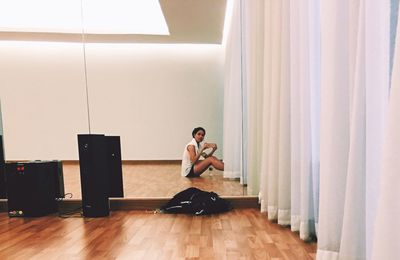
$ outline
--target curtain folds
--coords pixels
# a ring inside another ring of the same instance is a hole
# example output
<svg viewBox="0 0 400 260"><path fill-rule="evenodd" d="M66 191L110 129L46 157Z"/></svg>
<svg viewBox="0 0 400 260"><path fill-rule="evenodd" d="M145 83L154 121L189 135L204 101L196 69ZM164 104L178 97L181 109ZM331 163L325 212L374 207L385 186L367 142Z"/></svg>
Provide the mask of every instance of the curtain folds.
<svg viewBox="0 0 400 260"><path fill-rule="evenodd" d="M379 193L379 183L382 153L382 148L386 115L386 110L389 98L389 91L390 61L389 41L390 39L390 27L389 22L390 5L389 1L383 1L379 4L374 0L367 0L365 3L365 14L367 18L365 21L366 75L366 151L366 173L366 201L365 205L366 239L366 259L371 259L372 243L374 235L373 229L376 216Z"/></svg>
<svg viewBox="0 0 400 260"><path fill-rule="evenodd" d="M397 223L400 216L400 193L398 188L400 183L400 177L399 173L400 165L400 109L400 55L399 26L397 26L397 37L395 47L395 51L392 75L389 104L387 116L387 120L382 151L382 157L380 178L380 194L377 206L376 221L375 221L373 242L372 259L376 260L383 259L400 259L399 243L400 239L400 229Z"/></svg>
<svg viewBox="0 0 400 260"><path fill-rule="evenodd" d="M259 193L262 212L268 211L268 218L284 225L291 225L293 231L300 231L301 239L309 239L315 235L318 212L319 174L319 136L320 76L319 0L304 0L298 3L290 0L272 0L270 1L236 1L232 28L229 39L236 42L227 46L226 59L227 73L231 67L240 68L240 76L227 74L225 87L224 152L225 168L225 177L242 176L242 183L247 184L249 193L254 195ZM233 144L235 140L241 140L241 146ZM239 123L241 128L231 132L233 127L239 127ZM237 133L236 137L232 138L232 133ZM241 111L236 111L237 107L241 107ZM237 164L242 159L242 165ZM236 122L230 124L229 120Z"/></svg>
<svg viewBox="0 0 400 260"><path fill-rule="evenodd" d="M365 74L365 15L365 4L362 0L358 9L358 36L356 41L355 62L354 76L351 89L353 89L351 97L352 99L350 112L349 152L346 182L346 194L344 204L344 211L342 232L340 244L339 259L366 259L366 234L365 229L366 221L365 217L366 205L366 166L365 168L366 160L365 156L366 146L366 115Z"/></svg>
<svg viewBox="0 0 400 260"><path fill-rule="evenodd" d="M264 1L259 0L241 2L242 12L242 43L243 65L243 81L245 113L244 131L246 139L246 147L245 154L246 162L244 167L248 194L254 195L258 195L260 186L260 164L262 144L262 120L263 112L262 108L263 102L263 62L264 28L263 24L264 18Z"/></svg>
<svg viewBox="0 0 400 260"><path fill-rule="evenodd" d="M264 74L263 72L264 10L264 1L260 0L248 1L242 1L238 0L233 3L232 25L228 37L226 49L225 72L224 103L224 119L223 156L225 163L224 178L240 178L241 183L247 185L247 190L249 195L258 195L260 187L262 143L263 91Z"/></svg>
<svg viewBox="0 0 400 260"><path fill-rule="evenodd" d="M241 120L241 140L242 144L241 157L236 156L236 161L244 160L242 169L251 194L259 193L261 212L267 212L269 220L275 220L282 225L290 225L292 231L299 231L300 238L306 240L318 236L317 260L384 259L400 259L399 251L400 231L395 224L400 215L399 189L400 149L400 40L396 41L393 70L391 70L391 28L397 28L390 16L398 7L398 0L298 0L270 0L266 1L235 1L241 10L240 45L234 50L240 52L241 79L241 111L229 110L228 104L234 104L233 100L225 100L225 114L229 119L232 112ZM228 79L229 86L225 86L225 98L229 98L230 85L238 87L239 78L236 74ZM237 53L232 50L227 55L227 66L231 68ZM224 135L231 134L233 125L225 125Z"/></svg>
<svg viewBox="0 0 400 260"><path fill-rule="evenodd" d="M223 149L223 157L225 165L224 176L226 178L241 178L243 175L243 142L243 121L244 113L243 109L242 82L243 78L242 73L242 47L241 36L240 1L235 1L233 5L231 26L229 31L225 48L225 73L224 96Z"/></svg>
<svg viewBox="0 0 400 260"><path fill-rule="evenodd" d="M389 17L390 7L388 1L378 1L364 0L348 2L346 1L326 0L321 7L323 20L321 29L322 39L322 71L321 90L323 94L321 112L321 138L321 188L317 259L371 259L371 247L374 234L372 229L375 219L376 208L379 191L375 186L379 179L380 161L381 157L386 100L389 87ZM343 17L330 10L340 10ZM335 49L335 58L331 53ZM338 168L333 168L335 163Z"/></svg>
<svg viewBox="0 0 400 260"><path fill-rule="evenodd" d="M267 159L266 172L262 173L267 175L267 186L265 190L266 194L260 194L262 203L266 204L263 207L267 209L269 219L277 219L278 213L278 207L279 199L278 194L279 188L279 145L280 113L279 115L280 101L281 67L281 32L281 13L282 1L271 0L269 12L265 15L270 17L270 35L267 36L270 43L270 64L269 69L271 70L268 85L265 86L266 91L269 91L269 100L265 100L269 105L269 121L263 125L269 129L269 135L263 137L269 139L268 141L269 145L266 158L263 154L263 164ZM274 34L274 38L270 36Z"/></svg>
<svg viewBox="0 0 400 260"><path fill-rule="evenodd" d="M291 40L290 53L291 97L291 112L290 116L291 124L291 174L292 182L291 186L292 196L291 205L292 211L291 220L291 227L293 231L300 231L300 238L307 239L315 235L316 230L318 206L319 176L319 105L320 99L319 88L320 84L319 73L320 62L319 45L319 25L318 1L310 0L300 2L292 1L290 8L290 34Z"/></svg>

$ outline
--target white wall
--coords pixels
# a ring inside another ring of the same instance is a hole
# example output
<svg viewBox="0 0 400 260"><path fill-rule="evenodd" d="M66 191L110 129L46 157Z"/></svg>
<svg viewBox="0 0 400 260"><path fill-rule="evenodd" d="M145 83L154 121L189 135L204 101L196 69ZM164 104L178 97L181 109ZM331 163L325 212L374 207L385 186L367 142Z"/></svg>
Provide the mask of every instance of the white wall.
<svg viewBox="0 0 400 260"><path fill-rule="evenodd" d="M7 160L46 159L69 159L76 158L77 150L76 133L88 131L85 112L84 83L81 49L79 44L52 43L0 42L0 89L2 104L5 152Z"/></svg>
<svg viewBox="0 0 400 260"><path fill-rule="evenodd" d="M180 159L183 147L191 138L191 129L196 126L204 126L207 131L207 139L216 141L222 149L223 76L222 45L100 44L86 44L91 132L121 136L123 160L134 160ZM6 156L7 160L53 159L72 160L78 159L77 134L89 132L87 114L83 62L82 45L75 43L11 42L0 42L0 97L2 101Z"/></svg>

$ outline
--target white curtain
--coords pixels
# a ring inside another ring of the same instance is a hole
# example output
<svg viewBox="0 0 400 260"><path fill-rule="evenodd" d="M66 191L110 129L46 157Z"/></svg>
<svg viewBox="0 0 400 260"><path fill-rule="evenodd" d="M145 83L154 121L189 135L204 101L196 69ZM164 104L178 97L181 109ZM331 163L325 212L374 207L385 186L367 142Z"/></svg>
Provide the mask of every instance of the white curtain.
<svg viewBox="0 0 400 260"><path fill-rule="evenodd" d="M292 231L300 231L301 239L309 239L315 235L315 228L318 210L319 146L319 25L318 2L313 0L303 1L277 1L269 1L265 8L264 80L263 151L262 155L261 190L260 195L262 211L267 211L269 219L274 220L283 225L291 225Z"/></svg>
<svg viewBox="0 0 400 260"><path fill-rule="evenodd" d="M380 194L378 202L374 233L372 259L376 260L385 259L400 259L400 228L398 224L400 217L400 194L399 190L400 182L400 177L399 173L400 165L400 77L400 27L397 25L397 35L390 93L390 98L387 116L387 121L384 138L384 142L382 150L382 156L380 182Z"/></svg>
<svg viewBox="0 0 400 260"><path fill-rule="evenodd" d="M313 0L306 1L292 1L290 9L290 30L291 46L290 50L291 78L291 112L290 116L291 120L291 229L294 231L300 231L300 238L307 239L315 235L318 216L319 170L319 144L320 78L320 54L319 1Z"/></svg>
<svg viewBox="0 0 400 260"><path fill-rule="evenodd" d="M366 64L365 51L365 1L360 1L358 8L358 29L356 43L354 73L353 81L349 82L350 90L352 93L350 103L350 120L349 143L346 188L342 234L340 244L339 259L366 259L366 249L365 245L366 239L366 220L365 216L366 208L366 133L366 105L365 68Z"/></svg>
<svg viewBox="0 0 400 260"><path fill-rule="evenodd" d="M260 196L261 202L261 211L268 211L268 218L272 220L277 220L279 224L286 225L290 225L290 191L291 179L290 162L291 158L290 149L291 142L290 133L290 101L291 97L290 88L290 40L289 21L290 9L288 0L281 1L277 0L273 0L265 9L266 29L265 42L266 53L264 62L269 65L265 67L264 72L266 76L264 83L264 90L266 93L264 103L264 118L263 125L264 131L263 138L267 138L267 144L263 150L261 164L263 170L261 174L262 183Z"/></svg>
<svg viewBox="0 0 400 260"><path fill-rule="evenodd" d="M255 0L251 1L241 1L242 16L242 44L243 66L243 87L245 91L244 100L245 110L245 122L244 127L246 148L245 155L246 160L245 165L245 176L247 187L247 191L249 195L257 195L259 192L259 187L260 166L262 142L262 120L263 112L262 108L263 100L263 44L264 28L263 24L264 18L264 11L263 13L264 4L264 0Z"/></svg>
<svg viewBox="0 0 400 260"><path fill-rule="evenodd" d="M244 150L243 146L245 145L243 133L243 118L245 114L243 100L243 91L242 87L243 83L242 56L241 15L240 1L234 1L233 5L231 26L229 31L225 48L226 55L225 62L224 104L223 141L223 159L225 164L224 175L225 178L241 178L242 183L247 181L244 180L243 162Z"/></svg>
<svg viewBox="0 0 400 260"><path fill-rule="evenodd" d="M382 148L387 105L389 92L388 90L390 70L390 51L388 51L389 23L388 17L389 7L388 1L383 1L379 4L374 0L367 0L365 3L365 14L367 18L365 21L365 40L366 64L365 68L366 76L366 150L366 198L365 208L366 222L366 259L371 259L372 242L374 235L373 228L377 210L377 201L379 194L379 184L382 153Z"/></svg>
<svg viewBox="0 0 400 260"><path fill-rule="evenodd" d="M321 6L322 27L321 50L322 55L321 92L321 186L317 259L370 259L371 255L370 250L373 236L372 227L374 221L379 190L373 187L379 177L379 169L385 113L384 113L389 82L389 2L367 0L351 1L324 0Z"/></svg>
<svg viewBox="0 0 400 260"><path fill-rule="evenodd" d="M251 195L259 192L262 211L268 211L268 218L284 225L291 225L293 230L300 231L301 238L308 239L315 235L315 226L318 212L319 162L319 69L320 65L319 32L319 9L318 0L305 0L298 2L287 0L272 0L270 1L235 1L233 20L226 53L227 79L225 85L224 157L226 170L224 177L241 176L242 183L247 183ZM241 141L240 145L234 141Z"/></svg>
<svg viewBox="0 0 400 260"><path fill-rule="evenodd" d="M354 27L349 25L353 22L356 26L358 22L354 16L350 18L350 2L346 0L326 0L321 3L321 98L321 152L320 157L321 167L319 228L318 233L318 248L317 259L337 259L340 248L341 232L343 223L344 207L346 192L346 181L349 155L351 107L353 69L354 45L352 34Z"/></svg>
<svg viewBox="0 0 400 260"><path fill-rule="evenodd" d="M263 5L263 15L257 10L250 10L261 6L242 2L242 24L245 29L240 50L242 57L242 101L254 103L245 105L242 113L246 134L242 140L248 149L242 159L248 164L244 169L259 174L261 212L268 212L268 218L284 225L290 225L293 231L299 231L303 240L318 236L317 259L400 259L400 229L397 224L400 214L399 170L400 166L400 44L397 40L393 71L390 67L390 27L390 12L398 9L388 0L297 0L268 0ZM251 14L264 19L262 23L259 19L247 20ZM257 27L250 30L249 25L258 21ZM262 60L255 58L258 52ZM256 156L261 150L261 158ZM255 37L257 33L264 37Z"/></svg>
<svg viewBox="0 0 400 260"><path fill-rule="evenodd" d="M224 95L224 140L223 156L225 163L224 178L240 178L241 183L247 185L247 190L248 194L257 195L259 192L260 165L262 142L262 118L263 112L262 108L263 100L263 39L264 1L260 0L246 1L240 1L238 0L233 2L233 7L232 22L228 36L226 51L226 65Z"/></svg>

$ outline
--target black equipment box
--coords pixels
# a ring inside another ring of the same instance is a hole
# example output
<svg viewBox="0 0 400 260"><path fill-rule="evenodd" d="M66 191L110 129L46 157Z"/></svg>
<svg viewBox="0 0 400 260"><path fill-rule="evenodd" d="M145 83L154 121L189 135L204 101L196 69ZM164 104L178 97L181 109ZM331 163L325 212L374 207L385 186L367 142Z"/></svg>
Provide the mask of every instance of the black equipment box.
<svg viewBox="0 0 400 260"><path fill-rule="evenodd" d="M57 212L58 208L57 198L65 198L62 165L62 161L32 161L30 162L24 162L6 163L5 171L6 173L6 181L8 204L8 212L10 217L24 216L29 217L38 217Z"/></svg>

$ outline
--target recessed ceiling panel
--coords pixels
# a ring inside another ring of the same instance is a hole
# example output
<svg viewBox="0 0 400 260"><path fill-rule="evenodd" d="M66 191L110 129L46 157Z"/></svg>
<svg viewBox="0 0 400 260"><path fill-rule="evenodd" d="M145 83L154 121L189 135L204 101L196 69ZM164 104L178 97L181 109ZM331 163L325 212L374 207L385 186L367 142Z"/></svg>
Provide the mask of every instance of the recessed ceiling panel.
<svg viewBox="0 0 400 260"><path fill-rule="evenodd" d="M159 24L159 18L152 18L144 8L152 5L150 0L83 0L83 14L85 41L90 42L139 43L192 43L221 44L223 32L226 4L226 0L156 0L158 8L156 12L164 14L165 21L160 31L156 33L155 24ZM0 0L0 40L63 41L69 41L73 42L82 40L82 19L80 11L81 0ZM44 6L55 11L50 14L51 23L45 22L44 15L40 15L41 10L37 6ZM141 17L141 22L139 27L132 25L129 20L133 17ZM20 26L25 22L25 29L13 29L7 19ZM21 17L28 17L31 13L36 13L35 18L27 23ZM134 2L138 2L142 7L128 6ZM62 22L69 19L73 20L69 24ZM46 30L38 30L39 27L46 28ZM111 24L118 25L115 29Z"/></svg>

